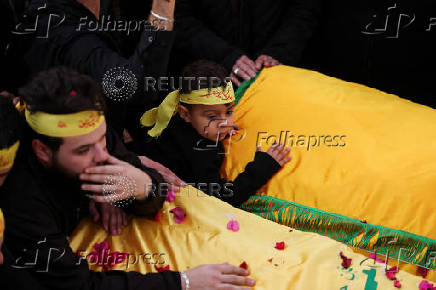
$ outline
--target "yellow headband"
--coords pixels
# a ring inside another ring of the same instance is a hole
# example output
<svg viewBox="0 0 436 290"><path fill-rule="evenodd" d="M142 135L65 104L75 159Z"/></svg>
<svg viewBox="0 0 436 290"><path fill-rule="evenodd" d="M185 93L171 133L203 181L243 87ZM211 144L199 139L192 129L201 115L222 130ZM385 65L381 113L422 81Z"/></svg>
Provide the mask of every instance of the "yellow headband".
<svg viewBox="0 0 436 290"><path fill-rule="evenodd" d="M2 212L0 208L0 240L3 236L3 235L5 227L4 217Z"/></svg>
<svg viewBox="0 0 436 290"><path fill-rule="evenodd" d="M26 121L33 130L39 134L51 137L73 137L87 134L98 128L104 120L104 115L98 111L85 111L69 114L51 114L40 112L31 113L26 108L25 113Z"/></svg>
<svg viewBox="0 0 436 290"><path fill-rule="evenodd" d="M0 170L10 169L13 165L15 157L19 147L20 142L18 141L8 148L1 149L0 152Z"/></svg>
<svg viewBox="0 0 436 290"><path fill-rule="evenodd" d="M236 100L235 99L232 83L228 82L225 88L220 87L216 88L196 90L188 94L180 94L178 90L172 92L166 97L159 107L151 109L143 114L140 121L143 126L150 127L155 126L147 132L152 137L156 137L160 136L162 132L168 125L170 120L175 113L180 102L188 104L194 104L213 105L230 103Z"/></svg>

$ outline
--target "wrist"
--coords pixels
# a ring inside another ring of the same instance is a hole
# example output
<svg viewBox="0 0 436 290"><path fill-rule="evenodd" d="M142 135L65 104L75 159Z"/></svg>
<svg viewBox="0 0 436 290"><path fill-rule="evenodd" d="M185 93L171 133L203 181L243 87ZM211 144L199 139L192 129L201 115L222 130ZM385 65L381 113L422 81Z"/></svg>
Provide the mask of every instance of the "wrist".
<svg viewBox="0 0 436 290"><path fill-rule="evenodd" d="M181 281L182 289L183 290L190 290L190 282L189 278L186 273L187 272L181 271L183 272L180 272Z"/></svg>

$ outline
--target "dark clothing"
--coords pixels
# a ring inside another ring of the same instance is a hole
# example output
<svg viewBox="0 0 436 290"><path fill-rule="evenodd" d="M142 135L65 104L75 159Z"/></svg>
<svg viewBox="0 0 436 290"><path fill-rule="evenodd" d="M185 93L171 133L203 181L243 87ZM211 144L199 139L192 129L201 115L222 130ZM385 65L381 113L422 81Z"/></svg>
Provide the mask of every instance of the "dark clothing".
<svg viewBox="0 0 436 290"><path fill-rule="evenodd" d="M233 1L229 0L178 0L176 4L176 36L174 61L179 63L179 67L199 59L209 59L221 64L230 71L238 58L244 54L254 61L259 55L264 54L268 55L287 65L294 65L298 63L302 52L310 36L318 18L316 6L312 5L313 0L258 0L254 1L244 0Z"/></svg>
<svg viewBox="0 0 436 290"><path fill-rule="evenodd" d="M150 139L148 143L143 144L141 149L151 159L162 164L167 167L183 180L188 183L194 183L194 186L208 194L214 196L235 206L239 206L244 202L269 180L281 167L271 156L263 152L257 152L253 162L248 163L244 172L240 173L233 182L229 182L221 178L220 171L225 155L224 148L222 142L217 143L203 138L191 125L176 115L170 122L169 126L164 130L161 136L156 139Z"/></svg>
<svg viewBox="0 0 436 290"><path fill-rule="evenodd" d="M359 1L331 0L322 1L323 7L322 19L313 39L303 58L304 66L338 78L367 85L387 92L392 93L419 103L436 107L436 86L435 77L436 58L435 54L436 46L436 5L434 0L412 1L408 0L390 1L385 0Z"/></svg>
<svg viewBox="0 0 436 290"><path fill-rule="evenodd" d="M22 34L16 36L15 47L24 47L24 51L18 58L22 59L27 70L23 75L32 76L39 72L55 66L66 66L88 75L101 84L106 73L116 78L124 76L125 80L117 81L113 80L106 82L112 86L111 92L116 91L115 87L130 96L128 89L132 87L134 93L128 102L113 100L115 95L104 90L109 110L108 121L116 130L119 135L126 126L134 136L139 123L140 115L157 95L153 90L144 87L144 77L151 77L155 78L166 75L169 54L173 40L173 31L158 31L150 26L137 25L142 32L134 50L127 55L122 48L122 44L114 35L118 33L112 32L115 23L122 23L114 28L121 30L126 28L125 24L128 18L119 19L123 22L115 22L115 15L110 18L106 14L101 19L99 26L95 17L90 11L76 0L33 0L27 12L26 22L18 29ZM37 29L30 34L24 30L35 26L37 22ZM147 20L149 11L143 10L143 21ZM137 88L133 89L135 79ZM133 84L127 84L130 79Z"/></svg>
<svg viewBox="0 0 436 290"><path fill-rule="evenodd" d="M32 277L30 273L23 269L19 269L11 267L14 262L12 256L8 250L3 246L1 250L3 255L4 259L3 265L0 265L0 278L2 290L30 290L28 289L37 290L41 290L46 289L37 284L36 280Z"/></svg>
<svg viewBox="0 0 436 290"><path fill-rule="evenodd" d="M111 271L103 273L90 271L86 262L75 255L69 245L68 238L72 231L78 224L81 214L79 209L84 195L80 188L80 183L67 178L59 173L44 168L36 158L29 148L22 147L19 152L14 166L1 190L1 204L5 217L5 245L17 260L13 267L28 269L29 273L43 286L49 289L105 289L181 289L181 283L179 273L169 271L144 275L134 272ZM107 131L107 147L108 153L141 169L149 175L155 186L164 180L155 170L144 167L136 156L125 149L120 140L109 127ZM161 207L165 199L165 194L158 196L150 195L145 201L135 202L130 210L137 214L150 216L154 216Z"/></svg>

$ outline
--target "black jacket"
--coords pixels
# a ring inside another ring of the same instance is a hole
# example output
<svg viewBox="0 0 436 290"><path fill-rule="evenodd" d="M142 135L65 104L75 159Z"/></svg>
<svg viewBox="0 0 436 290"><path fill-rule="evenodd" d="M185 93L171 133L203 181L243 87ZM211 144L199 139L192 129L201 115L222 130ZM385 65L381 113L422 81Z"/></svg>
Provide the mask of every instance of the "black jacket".
<svg viewBox="0 0 436 290"><path fill-rule="evenodd" d="M409 0L388 1L384 0L358 1L332 0L320 0L323 9L322 18L319 22L319 26L311 43L304 57L304 66L344 80L360 83L424 104L436 107L436 54L436 26L434 18L436 17L436 2L432 0L413 1Z"/></svg>
<svg viewBox="0 0 436 290"><path fill-rule="evenodd" d="M214 196L235 206L239 206L244 202L267 182L281 167L271 156L263 152L257 152L253 162L248 163L244 172L240 173L234 181L227 181L220 176L220 170L226 153L221 142L216 143L203 138L191 125L177 115L171 120L169 125L158 138L150 139L142 145L141 151L153 160L161 163L170 169L178 176L186 182L210 195Z"/></svg>
<svg viewBox="0 0 436 290"><path fill-rule="evenodd" d="M122 73L113 73L117 76L133 73L128 79L137 82L137 89L127 102L114 101L112 94L106 94L109 111L107 120L116 129L119 135L126 126L134 134L139 122L140 115L157 95L155 91L144 87L144 77L158 77L166 75L166 71L173 39L173 32L156 30L149 26L137 25L140 30L139 39L128 52L122 46L122 38L114 37L128 33L112 31L114 26L110 25L108 15L101 16L100 26L96 26L96 18L90 11L76 0L33 0L27 12L26 21L16 29L14 45L18 55L16 58L20 60L26 70L21 75L30 77L41 71L57 66L65 66L75 69L79 72L90 76L98 82L102 82L106 72L114 72L118 67L122 67ZM123 16L119 22L114 22L116 16L112 15L112 23L121 23L119 30L124 29L124 23L131 19ZM148 19L149 10L144 9L142 13L144 22ZM122 87L122 83L113 81L114 86ZM32 30L36 23L36 30ZM132 84L124 87L133 87Z"/></svg>
<svg viewBox="0 0 436 290"><path fill-rule="evenodd" d="M89 270L87 262L79 258L70 248L68 238L80 220L83 196L78 182L70 180L58 173L45 169L36 159L34 155L23 147L19 152L14 166L1 190L1 206L4 213L6 224L4 244L15 258L14 267L26 269L40 285L48 289L93 290L99 289L103 290L112 289L124 290L141 289L181 289L180 273L167 271L162 273L152 273L144 275L134 272L111 271L103 273L94 272ZM107 149L110 154L143 170L151 177L155 185L162 182L162 178L155 170L144 167L136 156L125 149L119 138L114 134L113 130L107 129ZM161 208L166 194L157 196L151 195L145 201L135 202L131 209L135 213L152 216ZM36 265L25 265L34 261L36 256Z"/></svg>
<svg viewBox="0 0 436 290"><path fill-rule="evenodd" d="M297 64L308 39L311 35L318 18L316 6L312 4L313 0L258 0L254 1L242 0L233 1L229 0L178 0L176 4L176 40L174 48L175 52L173 57L178 63L178 67L198 59L210 59L223 65L230 71L236 60L244 54L254 60L261 54L270 55L284 64L291 65ZM232 8L233 2L238 3Z"/></svg>

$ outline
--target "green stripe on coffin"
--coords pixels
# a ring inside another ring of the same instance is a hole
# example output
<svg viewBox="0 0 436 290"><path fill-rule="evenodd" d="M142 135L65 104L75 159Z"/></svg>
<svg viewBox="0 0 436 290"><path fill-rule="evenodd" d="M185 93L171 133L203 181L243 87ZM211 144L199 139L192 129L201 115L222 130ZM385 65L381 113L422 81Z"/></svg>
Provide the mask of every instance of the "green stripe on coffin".
<svg viewBox="0 0 436 290"><path fill-rule="evenodd" d="M403 231L391 229L381 226L371 224L344 216L338 214L330 213L324 211L276 198L267 196L256 195L250 198L241 208L262 217L299 230L304 231L317 233L331 238L352 247L378 253L382 255L388 256L393 259L398 259L404 262L417 265L431 269L436 269L436 240L431 239Z"/></svg>

